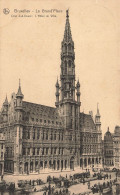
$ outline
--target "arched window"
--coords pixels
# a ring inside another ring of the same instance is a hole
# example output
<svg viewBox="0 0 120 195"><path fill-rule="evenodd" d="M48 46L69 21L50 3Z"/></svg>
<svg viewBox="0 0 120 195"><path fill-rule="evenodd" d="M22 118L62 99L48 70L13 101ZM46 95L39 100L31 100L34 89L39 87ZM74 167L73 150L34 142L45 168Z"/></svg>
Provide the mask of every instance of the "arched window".
<svg viewBox="0 0 120 195"><path fill-rule="evenodd" d="M65 74L67 74L67 62L65 60Z"/></svg>
<svg viewBox="0 0 120 195"><path fill-rule="evenodd" d="M54 140L56 140L56 131L54 134Z"/></svg>
<svg viewBox="0 0 120 195"><path fill-rule="evenodd" d="M30 139L30 130L28 128L28 139Z"/></svg>
<svg viewBox="0 0 120 195"><path fill-rule="evenodd" d="M60 137L60 131L59 134L59 141L60 139L61 135Z"/></svg>
<svg viewBox="0 0 120 195"><path fill-rule="evenodd" d="M71 45L69 43L68 48L70 51L71 49Z"/></svg>
<svg viewBox="0 0 120 195"><path fill-rule="evenodd" d="M53 132L51 132L51 140L53 140Z"/></svg>
<svg viewBox="0 0 120 195"><path fill-rule="evenodd" d="M35 139L35 129L33 129L33 139Z"/></svg>
<svg viewBox="0 0 120 195"><path fill-rule="evenodd" d="M48 140L48 132L46 132L46 140Z"/></svg>
<svg viewBox="0 0 120 195"><path fill-rule="evenodd" d="M65 43L65 52L67 52L67 45Z"/></svg>
<svg viewBox="0 0 120 195"><path fill-rule="evenodd" d="M69 63L69 68L71 68L71 61L69 61L69 62L68 65Z"/></svg>
<svg viewBox="0 0 120 195"><path fill-rule="evenodd" d="M73 125L73 120L71 118L71 130Z"/></svg>

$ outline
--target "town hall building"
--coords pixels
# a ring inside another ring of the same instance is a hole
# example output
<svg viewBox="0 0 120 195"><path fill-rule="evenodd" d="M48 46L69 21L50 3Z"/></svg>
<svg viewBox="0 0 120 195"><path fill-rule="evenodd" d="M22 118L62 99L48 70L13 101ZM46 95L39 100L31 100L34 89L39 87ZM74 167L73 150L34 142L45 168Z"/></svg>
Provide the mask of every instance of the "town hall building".
<svg viewBox="0 0 120 195"><path fill-rule="evenodd" d="M99 109L97 106L97 112L94 119L92 112L86 114L80 111L81 104L80 99L80 86L79 79L76 84L75 71L75 60L74 43L72 37L69 19L69 14L67 9L66 14L66 21L63 40L61 44L61 65L60 82L58 78L56 85L56 98L55 107L46 106L25 101L20 82L17 94L12 93L10 102L8 101L7 96L1 110L0 117L0 131L5 135L5 152L4 171L16 174L28 174L36 172L38 173L45 172L59 171L81 169L93 167L100 165L102 162L102 158L101 145L102 135Z"/></svg>

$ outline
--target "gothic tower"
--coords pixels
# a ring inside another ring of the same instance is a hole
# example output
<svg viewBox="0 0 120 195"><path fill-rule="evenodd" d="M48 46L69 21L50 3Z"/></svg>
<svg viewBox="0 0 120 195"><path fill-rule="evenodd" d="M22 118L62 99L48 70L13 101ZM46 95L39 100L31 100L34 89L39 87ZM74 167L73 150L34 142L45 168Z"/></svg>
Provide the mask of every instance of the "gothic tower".
<svg viewBox="0 0 120 195"><path fill-rule="evenodd" d="M23 129L22 121L23 107L23 101L24 95L23 95L21 90L20 79L19 82L19 86L18 91L16 95L16 105L15 109L16 113L16 117L17 121L15 127L14 126L16 134L18 136L16 136L14 141L15 145L14 150L15 155L14 162L14 173L17 174L19 173L19 162L18 160L19 158L22 154L22 145Z"/></svg>
<svg viewBox="0 0 120 195"><path fill-rule="evenodd" d="M19 86L18 91L16 95L16 107L15 108L17 116L16 115L17 121L21 121L22 119L22 109L23 111L22 103L23 97L24 97L21 90L20 79L19 82Z"/></svg>
<svg viewBox="0 0 120 195"><path fill-rule="evenodd" d="M98 103L97 105L97 112L95 116L95 120L96 128L97 131L101 131L101 125L100 118L101 118L98 106Z"/></svg>
<svg viewBox="0 0 120 195"><path fill-rule="evenodd" d="M60 87L57 79L56 88L56 102L55 104L56 106L59 110L60 114L63 119L64 123L64 127L67 129L71 129L78 130L79 128L79 124L80 104L80 84L78 80L76 87L75 84L75 64L74 59L75 61L74 44L72 37L71 30L69 20L69 13L67 9L66 14L66 22L65 27L64 36L63 40L61 44L61 66L60 83ZM75 90L76 92L77 98L75 95Z"/></svg>
<svg viewBox="0 0 120 195"><path fill-rule="evenodd" d="M3 104L3 108L2 113L4 123L5 122L7 122L8 118L8 100L6 95L6 98Z"/></svg>
<svg viewBox="0 0 120 195"><path fill-rule="evenodd" d="M95 123L98 137L98 152L99 156L103 155L101 154L102 148L102 138L101 127L101 123L100 118L101 118L98 106L98 103L97 106L97 112L95 116Z"/></svg>

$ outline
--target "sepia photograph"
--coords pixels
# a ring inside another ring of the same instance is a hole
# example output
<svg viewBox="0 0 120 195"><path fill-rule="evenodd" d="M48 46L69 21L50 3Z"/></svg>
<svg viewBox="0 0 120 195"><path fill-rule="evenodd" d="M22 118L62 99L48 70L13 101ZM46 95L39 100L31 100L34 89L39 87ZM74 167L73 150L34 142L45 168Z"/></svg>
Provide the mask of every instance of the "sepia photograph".
<svg viewBox="0 0 120 195"><path fill-rule="evenodd" d="M0 195L109 195L120 195L120 0L27 0L16 1L14 0L0 0L0 108Z"/></svg>

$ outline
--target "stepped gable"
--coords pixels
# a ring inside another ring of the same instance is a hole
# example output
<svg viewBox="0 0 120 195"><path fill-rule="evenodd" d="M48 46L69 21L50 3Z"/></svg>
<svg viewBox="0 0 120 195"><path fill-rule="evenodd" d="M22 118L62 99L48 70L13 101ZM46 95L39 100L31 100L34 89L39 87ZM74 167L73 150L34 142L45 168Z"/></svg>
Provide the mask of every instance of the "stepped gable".
<svg viewBox="0 0 120 195"><path fill-rule="evenodd" d="M91 115L82 113L80 113L80 124L81 128L90 129L96 130L95 129L95 124Z"/></svg>
<svg viewBox="0 0 120 195"><path fill-rule="evenodd" d="M57 108L47 106L34 103L30 103L30 102L23 101L23 118L26 122L26 120L32 123L36 123L40 124L39 123L44 125L48 125L52 126L51 125L59 127L62 127L62 121L59 115L58 110Z"/></svg>

